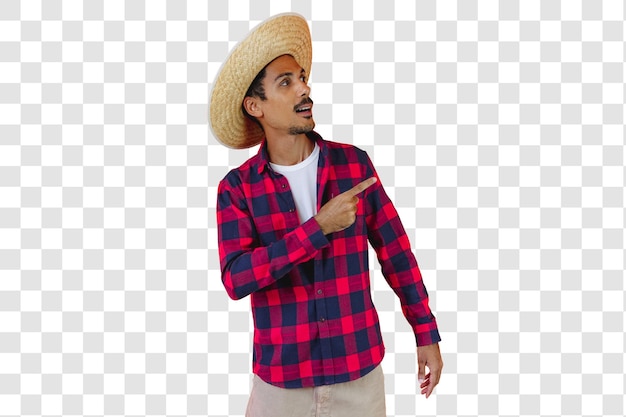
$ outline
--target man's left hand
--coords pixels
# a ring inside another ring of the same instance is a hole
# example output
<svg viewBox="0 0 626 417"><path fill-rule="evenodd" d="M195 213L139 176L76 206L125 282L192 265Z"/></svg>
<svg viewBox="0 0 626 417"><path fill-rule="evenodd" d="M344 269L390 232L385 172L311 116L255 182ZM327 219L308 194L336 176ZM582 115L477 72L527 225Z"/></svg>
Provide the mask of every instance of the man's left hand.
<svg viewBox="0 0 626 417"><path fill-rule="evenodd" d="M443 363L438 343L417 347L418 373L418 380L420 384L421 392L427 399L431 394L435 387L439 382L443 366ZM427 375L425 371L426 366L430 370Z"/></svg>

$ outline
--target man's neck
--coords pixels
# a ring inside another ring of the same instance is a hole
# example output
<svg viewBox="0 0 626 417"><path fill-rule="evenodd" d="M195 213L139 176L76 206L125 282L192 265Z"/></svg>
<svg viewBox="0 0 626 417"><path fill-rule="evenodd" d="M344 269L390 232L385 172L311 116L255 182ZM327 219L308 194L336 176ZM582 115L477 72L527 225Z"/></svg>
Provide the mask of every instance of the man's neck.
<svg viewBox="0 0 626 417"><path fill-rule="evenodd" d="M294 165L305 160L309 156L310 156L314 148L314 142L308 138L304 133L299 135L290 135L277 138L267 136L267 146L270 162L279 165L287 166Z"/></svg>

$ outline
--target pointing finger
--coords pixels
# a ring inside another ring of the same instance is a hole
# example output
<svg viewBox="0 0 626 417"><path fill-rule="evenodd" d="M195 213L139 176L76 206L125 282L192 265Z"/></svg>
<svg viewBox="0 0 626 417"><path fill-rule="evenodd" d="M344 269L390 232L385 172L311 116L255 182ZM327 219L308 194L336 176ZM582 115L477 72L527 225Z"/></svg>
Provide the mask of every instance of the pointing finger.
<svg viewBox="0 0 626 417"><path fill-rule="evenodd" d="M368 179L367 179L356 185L356 186L349 190L344 193L345 194L349 196L355 196L364 191L372 185L377 182L377 178L376 177L372 177Z"/></svg>

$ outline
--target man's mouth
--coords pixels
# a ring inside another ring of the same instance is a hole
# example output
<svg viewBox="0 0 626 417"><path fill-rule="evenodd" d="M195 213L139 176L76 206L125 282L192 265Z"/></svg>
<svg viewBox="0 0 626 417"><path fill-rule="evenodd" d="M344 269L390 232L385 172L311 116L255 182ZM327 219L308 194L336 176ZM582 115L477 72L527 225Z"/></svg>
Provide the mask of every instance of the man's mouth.
<svg viewBox="0 0 626 417"><path fill-rule="evenodd" d="M297 106L295 108L295 112L304 115L311 115L312 105L313 105L313 101L309 98L310 99L305 100Z"/></svg>
<svg viewBox="0 0 626 417"><path fill-rule="evenodd" d="M310 113L311 111L311 106L306 106L302 107L301 107L297 109L296 108L296 113Z"/></svg>

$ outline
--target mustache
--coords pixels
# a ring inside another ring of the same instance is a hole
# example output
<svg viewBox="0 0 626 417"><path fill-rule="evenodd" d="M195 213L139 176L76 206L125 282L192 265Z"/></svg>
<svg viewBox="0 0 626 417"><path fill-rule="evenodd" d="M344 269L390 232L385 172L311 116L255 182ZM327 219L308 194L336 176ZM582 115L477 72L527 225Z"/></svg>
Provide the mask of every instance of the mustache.
<svg viewBox="0 0 626 417"><path fill-rule="evenodd" d="M307 104L313 105L313 101L310 97L306 97L308 98L303 99L300 103L295 106L294 107L294 111L295 111L300 107Z"/></svg>

